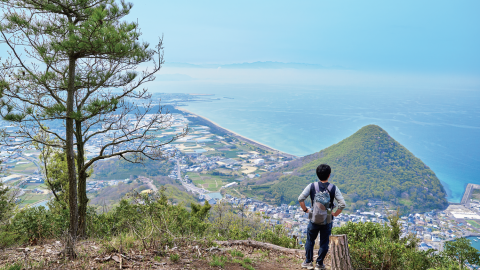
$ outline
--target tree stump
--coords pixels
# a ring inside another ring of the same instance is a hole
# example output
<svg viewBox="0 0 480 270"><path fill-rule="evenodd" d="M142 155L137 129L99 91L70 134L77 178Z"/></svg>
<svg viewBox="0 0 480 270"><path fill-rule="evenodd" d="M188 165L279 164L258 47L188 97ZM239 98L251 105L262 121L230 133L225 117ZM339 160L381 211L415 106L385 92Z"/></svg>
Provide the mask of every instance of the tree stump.
<svg viewBox="0 0 480 270"><path fill-rule="evenodd" d="M330 247L329 249L331 254L331 270L353 270L349 251L347 235L330 235Z"/></svg>

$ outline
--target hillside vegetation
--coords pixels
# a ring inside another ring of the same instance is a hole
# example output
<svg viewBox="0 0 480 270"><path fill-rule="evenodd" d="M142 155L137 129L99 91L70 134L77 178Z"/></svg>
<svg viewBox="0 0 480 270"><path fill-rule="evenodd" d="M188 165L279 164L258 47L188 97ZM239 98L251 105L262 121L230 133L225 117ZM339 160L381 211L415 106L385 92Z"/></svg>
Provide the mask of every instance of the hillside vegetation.
<svg viewBox="0 0 480 270"><path fill-rule="evenodd" d="M123 183L113 186L108 186L99 190L98 192L93 193L90 202L90 206L94 207L98 211L102 211L110 209L115 206L118 206L119 202L130 193L135 192L140 192L149 189L148 185L138 180L135 180L127 184ZM156 187L164 187L164 194L168 197L170 202L177 204L181 203L184 205L188 206L192 203L196 203L197 199L192 194L187 192L185 188L180 184L178 180L162 176L155 177L150 178Z"/></svg>
<svg viewBox="0 0 480 270"><path fill-rule="evenodd" d="M360 209L366 204L368 199L374 199L386 201L398 206L404 211L426 211L434 209L445 209L448 204L445 191L439 180L432 170L403 146L388 135L386 131L375 125L367 125L348 138L319 152L312 154L291 162L279 172L265 174L258 180L247 182L243 191L278 204L296 201L299 195L308 183L318 180L315 173L316 166L323 163L328 164L332 167L332 174L330 181L339 187L349 203L350 210ZM294 171L286 176L280 173L281 172Z"/></svg>

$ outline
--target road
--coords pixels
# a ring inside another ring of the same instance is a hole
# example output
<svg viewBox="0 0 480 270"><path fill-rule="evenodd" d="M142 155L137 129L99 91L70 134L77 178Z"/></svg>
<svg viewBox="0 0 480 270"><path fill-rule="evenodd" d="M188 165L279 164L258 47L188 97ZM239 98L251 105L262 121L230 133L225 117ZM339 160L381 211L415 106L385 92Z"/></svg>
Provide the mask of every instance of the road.
<svg viewBox="0 0 480 270"><path fill-rule="evenodd" d="M480 189L480 185L473 184L469 183L466 188L465 191L463 198L462 196L461 204L467 207L471 206L470 205L470 201L471 195L474 189Z"/></svg>
<svg viewBox="0 0 480 270"><path fill-rule="evenodd" d="M206 193L207 191L194 185L195 184L189 184L187 183L183 180L181 175L180 164L179 160L177 160L177 176L180 181L185 189L194 193L197 193L202 195Z"/></svg>
<svg viewBox="0 0 480 270"><path fill-rule="evenodd" d="M180 180L183 184L183 180L181 176L180 163L178 159L177 160L177 174L178 180Z"/></svg>
<svg viewBox="0 0 480 270"><path fill-rule="evenodd" d="M182 182L183 187L184 187L189 191L200 194L203 194L207 191L202 188L197 187L193 184L189 184Z"/></svg>

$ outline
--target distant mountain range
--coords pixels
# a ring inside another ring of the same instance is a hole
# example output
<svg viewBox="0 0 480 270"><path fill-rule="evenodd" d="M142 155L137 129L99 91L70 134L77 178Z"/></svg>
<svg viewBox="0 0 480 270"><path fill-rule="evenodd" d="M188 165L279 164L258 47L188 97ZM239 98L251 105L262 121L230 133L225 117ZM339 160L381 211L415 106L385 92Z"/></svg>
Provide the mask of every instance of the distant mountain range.
<svg viewBox="0 0 480 270"><path fill-rule="evenodd" d="M245 63L223 64L224 65L216 64L195 64L172 62L168 62L164 64L167 67L192 68L214 68L237 69L285 69L289 68L294 69L348 69L340 66L325 66L317 64L297 63L290 63L267 61L262 62L258 60L257 62Z"/></svg>
<svg viewBox="0 0 480 270"><path fill-rule="evenodd" d="M362 128L354 134L340 142L321 151L301 158L290 163L278 172L263 174L261 178L243 183L242 191L246 194L277 204L295 202L303 189L311 182L318 181L315 170L318 165L324 163L329 164L332 168L331 182L338 186L346 198L349 210L364 209L369 200L381 200L397 206L404 212L417 211L427 211L435 209L445 209L448 205L444 188L432 170L403 146L388 135L386 131L375 125L369 125Z"/></svg>

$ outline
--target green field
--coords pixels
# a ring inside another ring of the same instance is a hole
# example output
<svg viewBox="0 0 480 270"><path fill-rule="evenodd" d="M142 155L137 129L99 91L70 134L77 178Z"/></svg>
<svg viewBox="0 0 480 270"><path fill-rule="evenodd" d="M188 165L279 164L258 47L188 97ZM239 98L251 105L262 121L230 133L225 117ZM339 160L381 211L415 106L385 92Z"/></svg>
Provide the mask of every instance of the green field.
<svg viewBox="0 0 480 270"><path fill-rule="evenodd" d="M219 191L221 187L227 183L229 182L225 178L224 180L225 176L217 176L197 173L191 172L186 173L195 185L200 186L210 191Z"/></svg>
<svg viewBox="0 0 480 270"><path fill-rule="evenodd" d="M40 194L26 193L20 197L21 201L19 207L22 208L28 205L41 201L51 198L49 194Z"/></svg>
<svg viewBox="0 0 480 270"><path fill-rule="evenodd" d="M398 201L401 205L402 204L409 207L413 204L410 200L406 199L401 199Z"/></svg>
<svg viewBox="0 0 480 270"><path fill-rule="evenodd" d="M480 223L477 222L472 220L468 220L467 223L468 223L474 227L478 229L480 229Z"/></svg>
<svg viewBox="0 0 480 270"><path fill-rule="evenodd" d="M28 189L32 190L36 188L46 188L43 184L39 183L29 183L22 185L23 190L24 189Z"/></svg>
<svg viewBox="0 0 480 270"><path fill-rule="evenodd" d="M480 189L474 189L472 193L472 194L471 198L473 199L480 200Z"/></svg>
<svg viewBox="0 0 480 270"><path fill-rule="evenodd" d="M238 151L228 151L224 152L225 156L225 157L230 158L234 158L238 157L238 152L242 152L240 151L236 150Z"/></svg>
<svg viewBox="0 0 480 270"><path fill-rule="evenodd" d="M26 174L33 173L37 168L34 163L29 163L27 164L23 164L17 165L12 169L11 170L12 173L22 173Z"/></svg>

